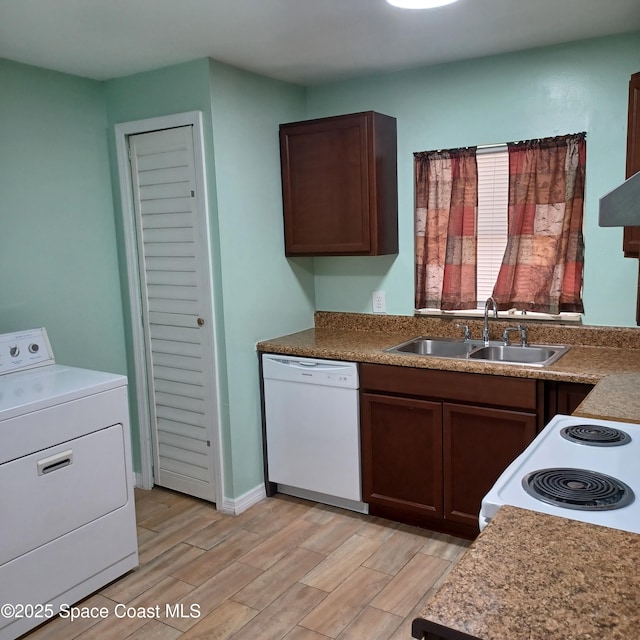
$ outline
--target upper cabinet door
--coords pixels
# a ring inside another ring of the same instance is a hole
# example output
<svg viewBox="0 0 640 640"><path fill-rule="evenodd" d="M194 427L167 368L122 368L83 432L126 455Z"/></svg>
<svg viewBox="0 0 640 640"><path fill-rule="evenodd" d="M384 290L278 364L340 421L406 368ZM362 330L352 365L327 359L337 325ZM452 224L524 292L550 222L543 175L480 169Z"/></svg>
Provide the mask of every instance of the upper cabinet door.
<svg viewBox="0 0 640 640"><path fill-rule="evenodd" d="M355 255L380 255L398 253L397 206L397 154L395 118L371 111L280 125L280 136L285 242L286 256Z"/></svg>
<svg viewBox="0 0 640 640"><path fill-rule="evenodd" d="M629 178L640 170L640 72L631 75L629 90L628 123L626 177ZM640 257L640 227L625 227L624 232L623 247L625 257Z"/></svg>

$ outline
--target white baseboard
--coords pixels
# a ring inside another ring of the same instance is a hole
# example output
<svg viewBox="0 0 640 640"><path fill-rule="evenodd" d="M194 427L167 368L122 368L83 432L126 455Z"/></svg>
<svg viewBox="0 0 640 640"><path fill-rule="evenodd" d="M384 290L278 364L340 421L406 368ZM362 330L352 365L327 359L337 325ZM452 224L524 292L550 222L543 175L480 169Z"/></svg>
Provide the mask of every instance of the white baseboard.
<svg viewBox="0 0 640 640"><path fill-rule="evenodd" d="M246 510L266 497L265 486L261 484L235 499L228 498L224 498L223 503L219 509L222 513L233 515L239 515Z"/></svg>
<svg viewBox="0 0 640 640"><path fill-rule="evenodd" d="M225 497L221 506L216 505L217 509L223 513L231 515L238 515L246 510L266 497L265 485L259 485L237 498L233 499ZM153 487L143 487L143 481L142 474L134 471L134 487L141 489L151 489Z"/></svg>

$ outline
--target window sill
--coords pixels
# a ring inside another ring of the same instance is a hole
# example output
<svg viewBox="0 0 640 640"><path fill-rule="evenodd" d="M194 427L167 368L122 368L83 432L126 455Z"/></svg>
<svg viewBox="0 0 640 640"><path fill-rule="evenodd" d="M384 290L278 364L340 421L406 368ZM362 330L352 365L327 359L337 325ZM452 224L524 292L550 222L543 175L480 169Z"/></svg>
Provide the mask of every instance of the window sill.
<svg viewBox="0 0 640 640"><path fill-rule="evenodd" d="M509 310L497 312L499 318L522 321L523 320L534 320L539 322L582 323L582 314L565 312L556 315L537 312L521 311L514 309ZM424 315L454 318L484 318L484 311L481 309L470 309L451 311L446 311L435 309L415 309L415 315ZM489 316L493 318L493 311Z"/></svg>

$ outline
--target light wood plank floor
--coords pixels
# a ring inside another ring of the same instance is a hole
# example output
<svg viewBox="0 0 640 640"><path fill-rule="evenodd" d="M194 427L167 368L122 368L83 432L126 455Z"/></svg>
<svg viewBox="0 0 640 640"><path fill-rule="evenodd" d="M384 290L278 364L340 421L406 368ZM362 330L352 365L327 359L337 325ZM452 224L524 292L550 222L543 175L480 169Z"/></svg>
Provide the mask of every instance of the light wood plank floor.
<svg viewBox="0 0 640 640"><path fill-rule="evenodd" d="M108 617L74 620L56 618L25 636L29 640L197 640L250 640L409 640L411 621L470 543L464 540L281 495L264 500L237 517L221 514L209 503L156 487L151 491L136 491L140 567L77 605L81 607L107 607ZM132 615L118 618L125 610Z"/></svg>

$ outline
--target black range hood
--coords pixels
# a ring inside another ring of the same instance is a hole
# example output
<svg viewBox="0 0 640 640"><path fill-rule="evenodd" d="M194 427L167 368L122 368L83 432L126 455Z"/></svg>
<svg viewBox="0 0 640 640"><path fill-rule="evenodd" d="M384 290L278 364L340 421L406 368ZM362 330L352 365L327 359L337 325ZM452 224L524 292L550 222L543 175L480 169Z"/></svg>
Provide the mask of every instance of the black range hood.
<svg viewBox="0 0 640 640"><path fill-rule="evenodd" d="M640 226L640 172L637 172L615 189L600 198L599 209L599 227L613 227Z"/></svg>

